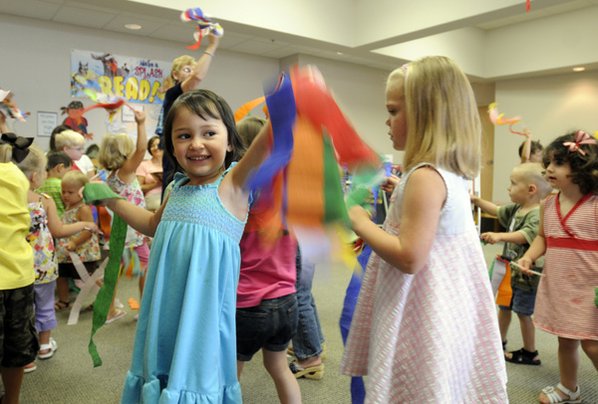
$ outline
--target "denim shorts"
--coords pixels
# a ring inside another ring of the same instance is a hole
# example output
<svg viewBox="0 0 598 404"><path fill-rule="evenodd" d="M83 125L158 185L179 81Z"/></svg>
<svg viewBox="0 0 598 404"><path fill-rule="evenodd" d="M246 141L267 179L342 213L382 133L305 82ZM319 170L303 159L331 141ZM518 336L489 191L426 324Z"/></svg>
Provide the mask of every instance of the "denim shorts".
<svg viewBox="0 0 598 404"><path fill-rule="evenodd" d="M536 296L536 290L532 291L525 291L521 289L516 288L512 288L512 296L511 303L510 307L498 306L503 310L511 310L518 314L526 316L531 316L534 312Z"/></svg>
<svg viewBox="0 0 598 404"><path fill-rule="evenodd" d="M286 351L289 342L297 330L298 314L296 296L295 293L282 297L273 299L263 300L259 306L236 309L237 359L241 361L250 361L253 355L262 348L275 352Z"/></svg>
<svg viewBox="0 0 598 404"><path fill-rule="evenodd" d="M8 368L17 368L22 367L31 362L35 359L39 348L36 331L34 325L34 287L33 284L25 287L9 290L0 290L0 366Z"/></svg>

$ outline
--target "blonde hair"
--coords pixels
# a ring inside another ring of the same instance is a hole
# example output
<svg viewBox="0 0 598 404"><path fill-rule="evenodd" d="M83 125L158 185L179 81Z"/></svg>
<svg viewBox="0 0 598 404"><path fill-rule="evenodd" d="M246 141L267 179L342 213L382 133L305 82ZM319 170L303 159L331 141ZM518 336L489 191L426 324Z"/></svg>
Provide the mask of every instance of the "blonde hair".
<svg viewBox="0 0 598 404"><path fill-rule="evenodd" d="M162 87L162 91L166 91L170 88L176 83L176 79L174 77L174 73L178 72L185 66L192 65L196 63L196 59L191 56L187 55L183 55L174 59L172 63L170 75L163 81Z"/></svg>
<svg viewBox="0 0 598 404"><path fill-rule="evenodd" d="M12 146L9 144L0 144L0 163L7 163L12 161Z"/></svg>
<svg viewBox="0 0 598 404"><path fill-rule="evenodd" d="M243 140L246 146L250 145L267 121L265 119L258 117L251 116L243 119L237 123L236 127L239 134Z"/></svg>
<svg viewBox="0 0 598 404"><path fill-rule="evenodd" d="M528 162L527 163L523 163L515 167L513 171L518 173L526 184L532 184L536 185L538 191L537 193L539 200L543 199L547 196L552 192L552 187L545 178L544 173L544 168L540 163Z"/></svg>
<svg viewBox="0 0 598 404"><path fill-rule="evenodd" d="M119 134L108 134L104 136L98 156L98 160L101 165L108 170L113 171L122 167L130 155L134 152L135 146L131 138L125 133Z"/></svg>
<svg viewBox="0 0 598 404"><path fill-rule="evenodd" d="M68 147L79 146L83 145L85 142L84 136L75 131L69 129L56 134L55 139L55 147L56 151L62 151L64 147Z"/></svg>
<svg viewBox="0 0 598 404"><path fill-rule="evenodd" d="M421 162L429 162L466 178L475 178L480 170L481 150L481 125L476 102L470 83L464 73L451 59L441 56L433 56L419 59L393 71L388 77L387 88L397 81L403 79L407 128L407 135L405 147L404 164L406 171Z"/></svg>
<svg viewBox="0 0 598 404"><path fill-rule="evenodd" d="M89 178L85 174L80 171L76 170L72 170L67 172L66 172L61 181L63 185L64 184L74 184L83 187L89 182Z"/></svg>
<svg viewBox="0 0 598 404"><path fill-rule="evenodd" d="M27 178L31 180L32 175L36 173L42 176L45 171L47 162L47 159L43 151L36 146L32 144L29 148L29 152L25 158L21 162L17 163L18 168L24 173Z"/></svg>

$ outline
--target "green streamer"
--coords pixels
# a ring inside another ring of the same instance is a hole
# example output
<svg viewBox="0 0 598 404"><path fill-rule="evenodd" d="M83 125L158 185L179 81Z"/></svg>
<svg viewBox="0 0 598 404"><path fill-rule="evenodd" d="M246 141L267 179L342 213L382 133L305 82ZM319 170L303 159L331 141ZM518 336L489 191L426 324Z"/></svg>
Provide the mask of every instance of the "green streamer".
<svg viewBox="0 0 598 404"><path fill-rule="evenodd" d="M102 362L93 338L96 333L104 324L107 318L108 312L114 296L116 284L119 276L121 258L123 254L127 230L127 225L122 218L114 214L111 228L109 258L104 275L104 282L97 296L93 306L93 313L92 328L88 346L88 350L93 362L94 367L102 366ZM94 204L106 199L123 198L111 190L105 183L89 183L84 187L83 194L85 203Z"/></svg>

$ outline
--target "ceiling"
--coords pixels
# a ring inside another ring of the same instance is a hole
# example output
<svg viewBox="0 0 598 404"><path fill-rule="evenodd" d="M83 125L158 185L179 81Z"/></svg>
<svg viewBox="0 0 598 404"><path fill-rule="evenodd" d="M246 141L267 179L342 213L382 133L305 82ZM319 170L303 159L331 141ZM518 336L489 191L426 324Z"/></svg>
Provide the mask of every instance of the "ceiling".
<svg viewBox="0 0 598 404"><path fill-rule="evenodd" d="M385 33L361 43L350 44L349 40L343 44L320 35L312 35L307 28L303 35L290 29L275 28L268 18L268 13L262 13L263 23L258 24L253 20L236 17L232 11L222 11L222 16L214 15L215 19L221 21L225 31L219 47L232 51L279 59L298 54L310 55L349 62L387 70L411 59L406 47L401 45L439 38L445 35L461 32L465 35L474 35L484 39L526 25L540 27L538 22L549 21L551 26L558 26L558 19L571 13L598 9L598 0L536 0L531 3L531 12L525 12L525 0L511 0L509 7L478 10L466 17L443 21L432 15L432 25L426 26L427 16L409 30ZM186 44L192 44L193 24L180 22L179 15L187 1L167 1L86 0L0 0L0 13L133 35L137 35ZM481 74L473 67L467 72L476 78L491 80L499 77L550 74L570 71L570 66L546 63L546 66L537 66L524 71L507 71L487 75ZM334 0L353 5L358 11L368 4L373 6L376 2L389 3L385 0ZM135 32L124 27L131 22L143 27ZM594 68L598 63L598 55L592 55L597 59L586 62L589 68ZM431 4L439 2L432 0L420 0L421 7L425 7L427 2ZM456 3L471 3L475 0L455 0ZM236 1L239 8L244 7L248 3ZM394 0L394 4L403 3L407 0ZM394 46L399 54L391 54ZM328 16L332 27L334 19ZM313 5L313 1L302 0ZM442 4L456 4L451 1ZM235 2L228 0L229 6Z"/></svg>

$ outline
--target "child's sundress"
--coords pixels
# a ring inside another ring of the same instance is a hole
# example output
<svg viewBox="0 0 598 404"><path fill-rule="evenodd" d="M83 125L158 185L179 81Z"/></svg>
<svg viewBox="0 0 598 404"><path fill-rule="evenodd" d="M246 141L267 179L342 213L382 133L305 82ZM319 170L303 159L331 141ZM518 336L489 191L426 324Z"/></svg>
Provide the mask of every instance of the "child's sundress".
<svg viewBox="0 0 598 404"><path fill-rule="evenodd" d="M58 265L54 258L55 250L53 238L48 227L48 223L47 214L44 208L41 198L51 198L42 194L39 201L28 204L31 218L31 224L29 233L27 239L32 247L34 252L35 284L45 284L55 281L58 277Z"/></svg>
<svg viewBox="0 0 598 404"><path fill-rule="evenodd" d="M442 177L446 186L447 198L442 208L436 233L426 265L414 275L407 274L392 266L373 253L369 261L352 323L342 364L342 373L353 376L366 375L366 403L444 403L459 404L482 403L507 403L506 372L495 308L486 266L479 239L473 220L466 180L449 171L435 168ZM400 215L405 186L416 169L429 164L421 164L409 171L401 180L384 224L385 231L393 235L400 234Z"/></svg>
<svg viewBox="0 0 598 404"><path fill-rule="evenodd" d="M97 233L92 232L91 237L77 247L73 253L79 256L82 262L95 262L101 260L101 251L99 245L99 237ZM58 263L71 263L72 261L66 246L71 238L76 236L76 234L71 237L57 238L55 243L56 259ZM79 210L86 205L80 205L80 206L70 209L65 210L62 220L65 224L78 223Z"/></svg>
<svg viewBox="0 0 598 404"><path fill-rule="evenodd" d="M136 177L131 183L124 183L118 176L118 170L109 176L106 181L107 185L116 193L123 197L128 201L137 206L144 208L146 208L144 194ZM128 225L125 244L126 248L142 246L145 241L145 236Z"/></svg>
<svg viewBox="0 0 598 404"><path fill-rule="evenodd" d="M540 281L536 299L536 309L534 315L534 325L538 328L561 337L579 340L598 340L598 307L594 304L595 290L598 286L598 195L587 194L564 217L561 215L558 195L547 198L544 207L543 225L546 247L543 276Z"/></svg>
<svg viewBox="0 0 598 404"><path fill-rule="evenodd" d="M224 175L211 185L187 186L188 178L177 173L171 193L154 237L136 335L131 368L127 375L121 403L240 403L242 399L236 372L236 330L235 326L236 294L240 268L240 253L239 244L245 223L234 216L225 208L218 194L218 188Z"/></svg>

